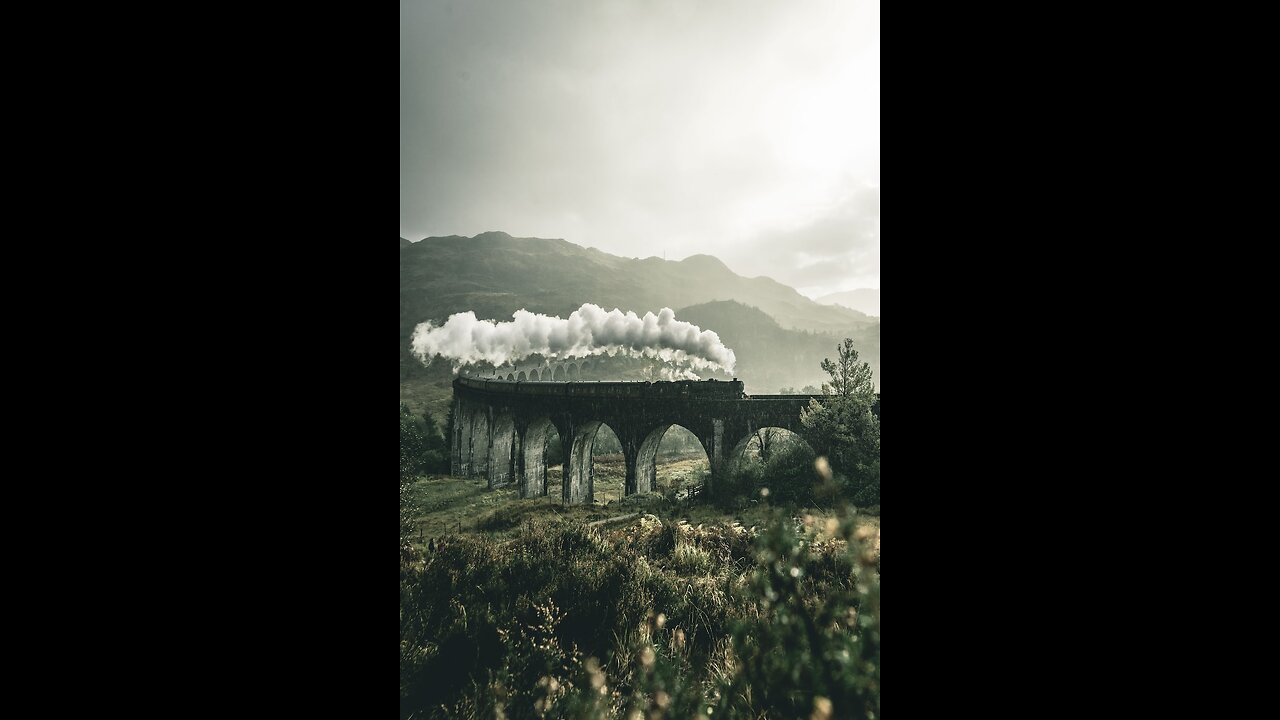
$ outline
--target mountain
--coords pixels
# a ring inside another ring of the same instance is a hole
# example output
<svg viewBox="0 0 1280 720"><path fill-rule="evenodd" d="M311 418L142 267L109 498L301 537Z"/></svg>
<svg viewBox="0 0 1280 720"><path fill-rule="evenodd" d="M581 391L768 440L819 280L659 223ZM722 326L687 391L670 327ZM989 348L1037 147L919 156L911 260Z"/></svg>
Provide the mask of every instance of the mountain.
<svg viewBox="0 0 1280 720"><path fill-rule="evenodd" d="M442 324L451 314L471 310L480 318L510 320L513 311L521 309L564 317L588 301L609 309L616 307L641 314L665 307L689 309L716 301L736 301L767 317L775 329L823 334L824 357L833 356L836 338L861 337L869 344L865 357L878 370L879 320L842 306L818 304L791 288L766 277L746 278L735 274L716 257L698 254L679 261L667 261L657 257L625 258L557 239L516 238L502 232L486 232L470 238L461 236L429 237L417 242L400 242L400 320L401 398L417 409L425 404L438 414L446 409L450 368L440 361L425 369L408 351L409 339L416 324L429 320ZM704 310L733 331L740 342L756 348L745 329L758 324L759 317L744 315L742 310L721 307ZM775 384L774 361L761 359L762 380L739 375L757 393L776 392L783 384L797 386L810 383L791 380ZM756 363L755 351L745 353L726 339L746 368ZM776 343L799 342L798 337L770 332ZM711 322L698 324L704 329L722 330Z"/></svg>
<svg viewBox="0 0 1280 720"><path fill-rule="evenodd" d="M749 394L777 394L782 387L818 386L830 378L819 368L823 358L837 358L836 344L844 337L851 337L862 361L867 361L873 372L873 378L879 388L879 325L863 326L840 335L785 329L761 310L733 301L718 301L684 308L676 311L677 318L716 332L724 344L734 350L738 360L734 375L743 380Z"/></svg>
<svg viewBox="0 0 1280 720"><path fill-rule="evenodd" d="M818 298L816 302L828 305L837 305L856 310L871 316L880 317L880 290L864 288L830 294Z"/></svg>
<svg viewBox="0 0 1280 720"><path fill-rule="evenodd" d="M471 238L456 236L426 238L401 248L400 285L402 337L407 338L416 324L428 319L442 321L455 312L474 310L480 318L509 319L512 312L523 307L531 311L564 316L586 302L643 313L667 307L678 308L718 300L735 300L760 308L785 328L837 332L878 322L862 313L838 306L818 304L791 288L766 277L745 278L734 273L718 259L707 255L695 255L676 262L654 257L638 259L620 257L558 239L514 238L503 232L487 232Z"/></svg>

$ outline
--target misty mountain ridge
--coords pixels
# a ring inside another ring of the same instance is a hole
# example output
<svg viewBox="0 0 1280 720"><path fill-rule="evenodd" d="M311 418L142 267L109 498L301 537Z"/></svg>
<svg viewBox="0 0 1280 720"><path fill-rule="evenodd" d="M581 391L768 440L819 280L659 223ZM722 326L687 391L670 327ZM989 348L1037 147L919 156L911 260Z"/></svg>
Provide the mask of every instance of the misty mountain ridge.
<svg viewBox="0 0 1280 720"><path fill-rule="evenodd" d="M714 330L726 346L734 350L738 360L734 375L743 380L749 394L776 394L783 387L819 386L830 379L820 368L822 359L837 357L836 345L841 337L851 337L862 361L870 365L877 390L880 378L879 325L856 328L841 336L782 328L775 320L759 309L734 301L715 301L677 310L676 317L705 329Z"/></svg>
<svg viewBox="0 0 1280 720"><path fill-rule="evenodd" d="M861 288L853 290L828 294L816 299L819 304L838 305L858 311L878 318L880 314L880 289Z"/></svg>
<svg viewBox="0 0 1280 720"><path fill-rule="evenodd" d="M450 314L474 309L480 318L508 319L517 308L564 317L585 302L640 312L689 306L717 300L735 300L760 308L785 328L837 332L878 322L862 313L839 306L818 304L790 287L766 277L747 278L737 275L715 256L699 254L675 262L652 257L642 259L621 257L559 239L515 238L503 232L490 231L471 238L460 236L430 237L401 248L402 333L427 318L442 322Z"/></svg>

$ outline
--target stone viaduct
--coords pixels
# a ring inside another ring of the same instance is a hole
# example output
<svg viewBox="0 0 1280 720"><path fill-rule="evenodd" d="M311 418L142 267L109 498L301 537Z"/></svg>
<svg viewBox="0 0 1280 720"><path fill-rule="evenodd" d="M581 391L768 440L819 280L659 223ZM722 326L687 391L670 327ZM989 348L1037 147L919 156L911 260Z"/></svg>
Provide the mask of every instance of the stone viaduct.
<svg viewBox="0 0 1280 720"><path fill-rule="evenodd" d="M520 497L535 497L551 493L545 457L547 442L556 432L565 453L560 491L564 504L591 503L594 499L592 449L598 429L604 424L614 431L621 443L626 466L625 495L653 491L656 470L655 461L660 439L671 425L681 425L698 437L709 460L713 479L719 476L727 460L740 456L756 429L770 426L800 432L800 412L813 396L801 395L747 396L742 381L610 382L552 382L460 377L453 381L453 435L451 445L451 470L457 476L486 477L490 489L518 482Z"/></svg>

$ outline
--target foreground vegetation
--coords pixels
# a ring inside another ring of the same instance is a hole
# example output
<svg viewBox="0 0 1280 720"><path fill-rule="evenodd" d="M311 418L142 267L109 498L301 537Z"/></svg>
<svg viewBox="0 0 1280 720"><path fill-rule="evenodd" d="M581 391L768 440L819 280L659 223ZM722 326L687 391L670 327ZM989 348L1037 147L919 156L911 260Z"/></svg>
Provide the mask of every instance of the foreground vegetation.
<svg viewBox="0 0 1280 720"><path fill-rule="evenodd" d="M797 521L776 509L765 527L749 528L735 522L706 526L645 515L637 521L609 529L529 516L508 541L479 534L452 535L427 550L404 549L401 558L401 717L593 718L598 717L879 717L879 557L876 532L845 509L828 518L809 516Z"/></svg>
<svg viewBox="0 0 1280 720"><path fill-rule="evenodd" d="M563 507L556 496L518 501L514 488L487 491L483 481L421 474L436 463L432 419L419 421L402 407L401 493L400 690L401 718L876 718L880 716L879 422L868 370L846 341L836 361L822 364L833 381L802 416L803 441L762 432L747 460L726 471L692 505L683 493L705 481L705 459L671 456L660 468L655 494L621 498L621 457L596 457L596 505ZM850 500L873 511L857 512Z"/></svg>

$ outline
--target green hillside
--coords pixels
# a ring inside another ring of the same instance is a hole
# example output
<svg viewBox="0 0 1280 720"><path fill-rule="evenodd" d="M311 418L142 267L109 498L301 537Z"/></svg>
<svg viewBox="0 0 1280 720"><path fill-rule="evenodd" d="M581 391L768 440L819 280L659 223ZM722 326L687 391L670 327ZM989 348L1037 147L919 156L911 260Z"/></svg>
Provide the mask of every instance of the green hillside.
<svg viewBox="0 0 1280 720"><path fill-rule="evenodd" d="M565 317L585 302L642 313L667 306L678 310L676 317L716 331L739 358L738 375L754 393L775 392L784 385L799 387L822 379L817 362L833 353L838 337L854 337L863 356L879 374L879 320L843 307L815 303L792 288L767 278L744 278L734 273L717 258L698 254L680 261L624 258L556 239L516 238L501 232L488 232L469 238L460 236L434 237L415 242L400 238L400 324L401 398L417 411L426 406L442 418L449 400L450 367L440 361L425 369L408 351L409 339L416 324L428 320L441 323L454 313L472 310L481 318L507 320L519 309Z"/></svg>

